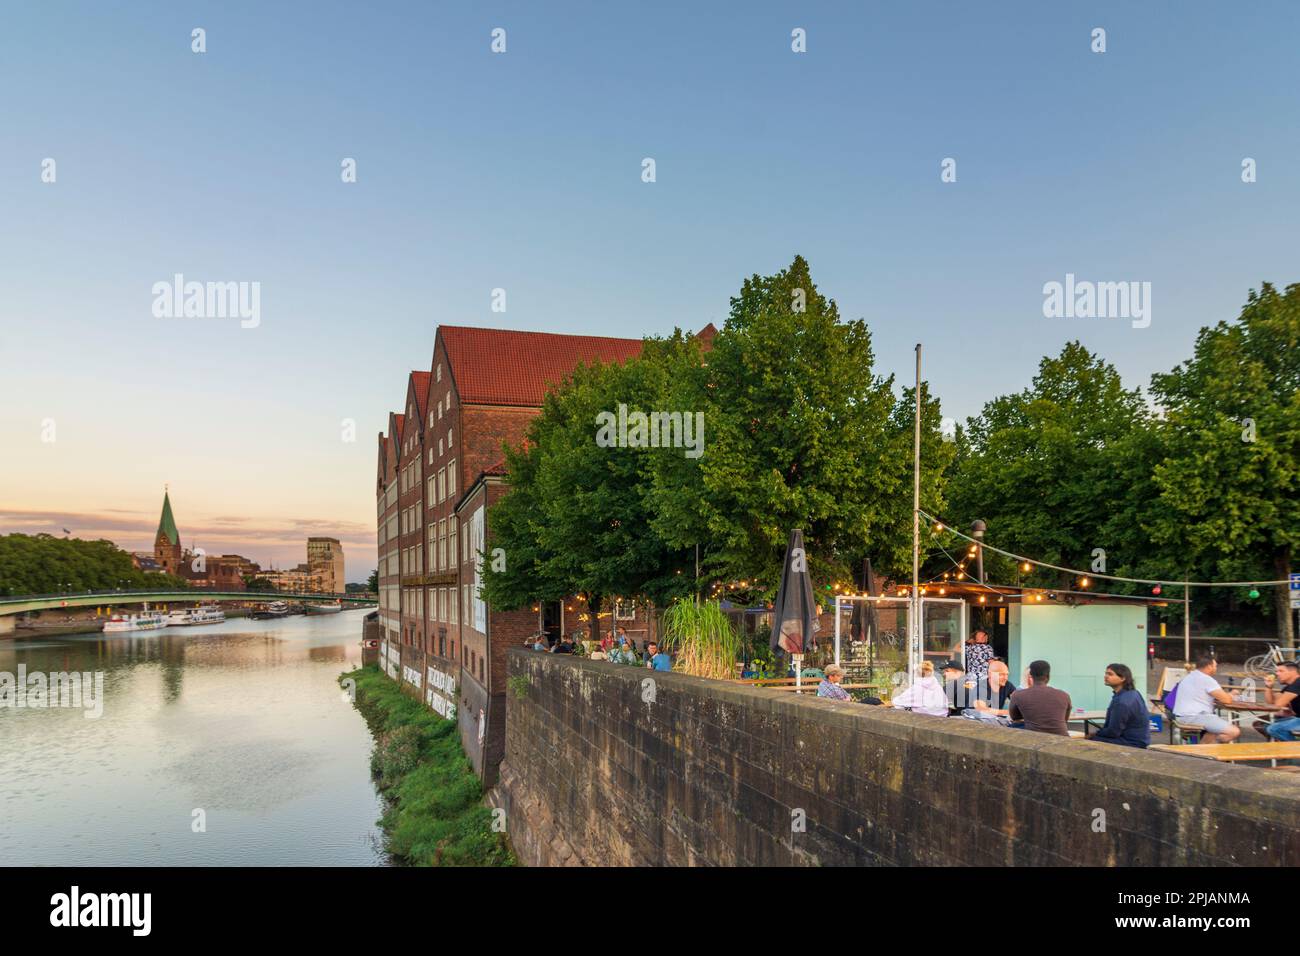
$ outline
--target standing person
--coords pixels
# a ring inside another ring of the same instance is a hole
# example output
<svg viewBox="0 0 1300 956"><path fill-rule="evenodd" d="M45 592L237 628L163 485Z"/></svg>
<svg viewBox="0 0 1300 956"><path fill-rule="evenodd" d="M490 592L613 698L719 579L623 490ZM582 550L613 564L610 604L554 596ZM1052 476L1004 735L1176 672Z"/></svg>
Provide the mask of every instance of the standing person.
<svg viewBox="0 0 1300 956"><path fill-rule="evenodd" d="M824 676L817 688L816 696L838 700L851 700L849 693L839 686L844 674L843 668L838 665L832 664L825 667Z"/></svg>
<svg viewBox="0 0 1300 956"><path fill-rule="evenodd" d="M948 702L944 689L935 677L933 663L927 660L922 662L918 679L908 688L894 697L891 703L895 709L909 709L916 713L944 717L948 716Z"/></svg>
<svg viewBox="0 0 1300 956"><path fill-rule="evenodd" d="M1043 660L1036 660L1030 663L1027 673L1027 686L1016 691L1009 699L1008 715L1013 722L1023 720L1025 729L1033 731L1069 737L1068 722L1072 705L1068 693L1049 686L1050 676L1050 664Z"/></svg>
<svg viewBox="0 0 1300 956"><path fill-rule="evenodd" d="M1214 713L1215 703L1225 704L1234 702L1232 696L1221 687L1214 676L1217 672L1217 660L1209 653L1201 653L1195 663L1195 670L1187 674L1177 685L1174 703L1174 715L1178 722L1205 728L1199 743L1209 745L1234 742L1240 735L1241 727Z"/></svg>
<svg viewBox="0 0 1300 956"><path fill-rule="evenodd" d="M1150 714L1145 698L1135 687L1131 669L1124 664L1114 663L1106 667L1103 678L1106 685L1112 689L1114 695L1108 706L1104 725L1091 739L1105 742L1146 749L1150 742Z"/></svg>
<svg viewBox="0 0 1300 956"><path fill-rule="evenodd" d="M1270 674L1265 680L1265 701L1281 709L1289 707L1291 716L1285 718L1285 711L1266 727L1265 734L1274 741L1295 741L1300 730L1300 664L1295 661L1286 661L1277 665L1277 677L1283 685L1280 691L1273 691L1274 676Z"/></svg>
<svg viewBox="0 0 1300 956"><path fill-rule="evenodd" d="M648 641L646 647L646 667L658 671L671 671L672 668L671 657L666 653L659 651L657 643L653 641Z"/></svg>
<svg viewBox="0 0 1300 956"><path fill-rule="evenodd" d="M966 673L977 681L984 679L987 675L989 662L994 656L988 633L981 628L974 632L971 642L967 644L965 664Z"/></svg>

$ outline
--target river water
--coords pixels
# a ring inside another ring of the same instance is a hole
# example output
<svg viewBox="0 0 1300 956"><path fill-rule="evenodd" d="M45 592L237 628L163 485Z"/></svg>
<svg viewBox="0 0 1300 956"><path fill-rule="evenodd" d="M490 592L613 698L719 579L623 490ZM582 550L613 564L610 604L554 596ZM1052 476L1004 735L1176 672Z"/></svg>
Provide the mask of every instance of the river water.
<svg viewBox="0 0 1300 956"><path fill-rule="evenodd" d="M0 707L0 865L385 865L381 831L375 826L383 807L369 774L370 733L335 681L338 675L359 665L362 610L323 616L296 616L273 621L229 620L224 623L151 632L0 641L0 673L94 672L104 672L103 716L87 719L87 709Z"/></svg>

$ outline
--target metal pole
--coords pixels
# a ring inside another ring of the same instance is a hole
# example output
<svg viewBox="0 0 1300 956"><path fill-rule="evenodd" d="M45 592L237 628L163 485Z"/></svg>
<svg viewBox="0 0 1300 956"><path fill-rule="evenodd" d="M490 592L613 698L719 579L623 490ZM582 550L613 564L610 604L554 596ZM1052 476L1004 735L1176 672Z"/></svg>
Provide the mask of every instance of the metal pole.
<svg viewBox="0 0 1300 956"><path fill-rule="evenodd" d="M841 610L840 597L837 595L835 599L835 646L834 663L838 666L841 662Z"/></svg>
<svg viewBox="0 0 1300 956"><path fill-rule="evenodd" d="M919 664L921 641L921 631L919 593L919 559L920 541L919 526L921 411L921 366L922 346L918 343L916 347L916 380L914 398L915 409L914 432L914 505L911 603L912 615L912 634L908 665L910 682L916 681Z"/></svg>
<svg viewBox="0 0 1300 956"><path fill-rule="evenodd" d="M1190 664L1191 660L1190 649L1190 594L1189 585L1185 582L1184 595L1184 658L1186 662Z"/></svg>

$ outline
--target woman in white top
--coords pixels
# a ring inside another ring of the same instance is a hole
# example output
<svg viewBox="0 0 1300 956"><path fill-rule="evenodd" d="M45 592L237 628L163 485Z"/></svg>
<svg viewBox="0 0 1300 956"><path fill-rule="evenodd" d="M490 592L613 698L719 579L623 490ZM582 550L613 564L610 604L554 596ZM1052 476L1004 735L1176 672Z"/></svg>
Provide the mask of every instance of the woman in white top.
<svg viewBox="0 0 1300 956"><path fill-rule="evenodd" d="M896 709L908 709L916 713L946 717L949 711L948 701L944 689L933 675L934 665L929 660L921 663L920 676L909 688L893 697L892 706Z"/></svg>

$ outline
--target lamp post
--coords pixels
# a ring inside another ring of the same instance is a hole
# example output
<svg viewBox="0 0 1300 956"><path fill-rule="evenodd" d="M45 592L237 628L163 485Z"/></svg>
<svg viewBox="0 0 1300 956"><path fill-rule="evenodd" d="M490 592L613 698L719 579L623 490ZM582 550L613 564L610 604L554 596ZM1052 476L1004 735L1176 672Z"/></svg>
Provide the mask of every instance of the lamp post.
<svg viewBox="0 0 1300 956"><path fill-rule="evenodd" d="M986 529L986 524L983 520L977 519L971 525L972 536L976 541L977 573L977 580L982 586L985 582L985 575L983 561L982 543Z"/></svg>

